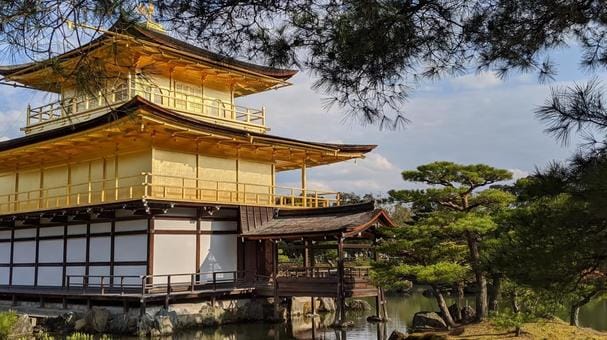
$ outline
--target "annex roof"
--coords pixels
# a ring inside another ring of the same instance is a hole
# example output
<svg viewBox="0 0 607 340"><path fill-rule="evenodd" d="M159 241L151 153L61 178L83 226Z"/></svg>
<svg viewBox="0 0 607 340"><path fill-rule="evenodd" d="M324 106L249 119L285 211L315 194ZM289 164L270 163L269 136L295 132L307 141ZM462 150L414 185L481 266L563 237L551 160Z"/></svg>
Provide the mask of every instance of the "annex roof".
<svg viewBox="0 0 607 340"><path fill-rule="evenodd" d="M306 237L321 237L335 235L342 235L346 237L351 237L363 232L377 224L393 227L394 223L384 209L376 209L373 202L324 208L306 209L279 210L276 216L256 229L244 232L241 236L250 239L290 239Z"/></svg>

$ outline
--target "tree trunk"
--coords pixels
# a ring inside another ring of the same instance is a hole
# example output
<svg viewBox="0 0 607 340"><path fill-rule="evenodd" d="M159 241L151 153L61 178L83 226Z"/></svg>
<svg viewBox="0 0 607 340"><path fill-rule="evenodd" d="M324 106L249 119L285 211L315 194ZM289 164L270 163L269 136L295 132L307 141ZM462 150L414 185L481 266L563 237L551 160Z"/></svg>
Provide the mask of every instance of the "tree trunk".
<svg viewBox="0 0 607 340"><path fill-rule="evenodd" d="M602 291L604 291L602 289L598 289L594 291L593 291L589 294L585 296L581 297L583 298L577 302L573 303L570 308L570 325L573 326L579 327L579 312L580 308L591 301L596 295Z"/></svg>
<svg viewBox="0 0 607 340"><path fill-rule="evenodd" d="M500 300L501 296L501 285L502 279L501 274L494 273L493 275L492 273L492 288L491 293L489 296L489 311L496 312L498 311L498 301Z"/></svg>
<svg viewBox="0 0 607 340"><path fill-rule="evenodd" d="M483 274L480 263L480 254L477 240L475 235L469 231L466 231L466 236L469 248L472 268L474 272L477 286L476 301L476 315L477 321L482 321L486 319L488 312L487 289L486 279Z"/></svg>
<svg viewBox="0 0 607 340"><path fill-rule="evenodd" d="M516 290L513 290L510 294L510 299L512 311L515 315L516 314L520 312L520 309L518 303L518 298Z"/></svg>
<svg viewBox="0 0 607 340"><path fill-rule="evenodd" d="M465 284L463 281L457 283L457 307L458 305L457 311L457 315L455 316L457 320L461 320L462 319L461 310L465 305L465 299L464 292Z"/></svg>
<svg viewBox="0 0 607 340"><path fill-rule="evenodd" d="M447 304L441 291L437 286L433 285L431 287L433 291L435 297L437 301L438 306L442 314L443 319L449 328L453 328L457 326L456 325L449 311Z"/></svg>
<svg viewBox="0 0 607 340"><path fill-rule="evenodd" d="M579 311L581 306L577 303L573 303L570 309L570 325L573 326L579 327Z"/></svg>

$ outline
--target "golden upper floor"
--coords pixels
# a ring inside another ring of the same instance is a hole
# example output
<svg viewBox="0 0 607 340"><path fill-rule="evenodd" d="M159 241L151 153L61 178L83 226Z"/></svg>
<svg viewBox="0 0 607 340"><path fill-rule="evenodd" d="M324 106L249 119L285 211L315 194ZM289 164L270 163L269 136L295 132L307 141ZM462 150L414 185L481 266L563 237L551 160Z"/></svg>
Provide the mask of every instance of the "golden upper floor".
<svg viewBox="0 0 607 340"><path fill-rule="evenodd" d="M137 96L114 110L89 120L7 141L0 142L0 215L22 212L44 211L116 202L139 200L266 206L289 208L300 207L321 207L339 204L339 194L312 190L306 184L306 168L361 157L376 146L370 145L343 145L308 142L273 136L215 124L182 115ZM276 172L301 169L301 185L292 188L276 185Z"/></svg>
<svg viewBox="0 0 607 340"><path fill-rule="evenodd" d="M0 68L0 73L4 78L40 90L55 93L59 96L58 101L39 107L27 109L27 124L23 130L28 134L41 132L94 118L110 111L138 95L156 104L173 110L192 118L254 132L267 132L265 109L246 108L236 105L235 99L241 96L289 85L287 81L296 71L266 67L236 60L219 55L176 39L157 31L135 24L120 22L87 44L49 60Z"/></svg>

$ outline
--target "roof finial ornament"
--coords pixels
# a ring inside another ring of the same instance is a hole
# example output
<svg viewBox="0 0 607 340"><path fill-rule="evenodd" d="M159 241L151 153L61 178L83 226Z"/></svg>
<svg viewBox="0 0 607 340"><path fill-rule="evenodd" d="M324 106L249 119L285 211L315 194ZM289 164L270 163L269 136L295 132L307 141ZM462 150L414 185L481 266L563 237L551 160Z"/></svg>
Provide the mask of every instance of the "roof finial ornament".
<svg viewBox="0 0 607 340"><path fill-rule="evenodd" d="M166 32L163 26L155 21L154 22L153 16L155 12L155 7L152 3L149 2L145 3L140 3L137 9L140 14L146 18L145 26L146 28L162 32Z"/></svg>

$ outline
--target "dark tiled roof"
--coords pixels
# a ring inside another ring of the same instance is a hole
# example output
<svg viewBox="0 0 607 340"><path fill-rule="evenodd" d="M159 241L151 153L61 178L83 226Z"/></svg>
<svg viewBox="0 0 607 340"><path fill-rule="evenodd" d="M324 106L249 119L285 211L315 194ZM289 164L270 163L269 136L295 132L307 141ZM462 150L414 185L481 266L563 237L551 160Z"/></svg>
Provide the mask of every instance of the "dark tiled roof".
<svg viewBox="0 0 607 340"><path fill-rule="evenodd" d="M219 54L174 38L166 34L148 29L138 24L125 22L120 20L109 29L109 31L131 36L138 39L157 44L174 49L181 52L186 52L195 55L201 60L222 67L235 67L257 73L266 76L283 80L287 80L296 74L297 70L275 68L256 64L239 60ZM65 59L78 54L95 48L99 42L111 38L110 34L104 33L104 34L74 50L65 53L56 57L55 60ZM12 74L31 67L42 67L48 63L48 61L35 62L8 66L0 66L0 75L10 76Z"/></svg>
<svg viewBox="0 0 607 340"><path fill-rule="evenodd" d="M311 142L247 131L202 121L182 115L157 105L139 96L136 96L128 102L101 116L86 121L9 140L0 142L0 152L45 141L55 138L63 137L78 132L80 132L100 126L109 122L125 117L140 108L147 108L149 112L168 121L197 128L205 131L223 133L238 137L250 138L251 137L288 144L299 145L329 149L344 152L358 152L367 153L374 149L376 145L331 144L325 143Z"/></svg>
<svg viewBox="0 0 607 340"><path fill-rule="evenodd" d="M282 238L287 239L292 238L337 235L353 236L371 227L377 222L385 226L395 226L384 209L378 209L374 208L373 202L360 204L325 208L288 210L280 210L275 218L267 222L257 229L244 232L242 236L246 238L255 239L273 239Z"/></svg>

